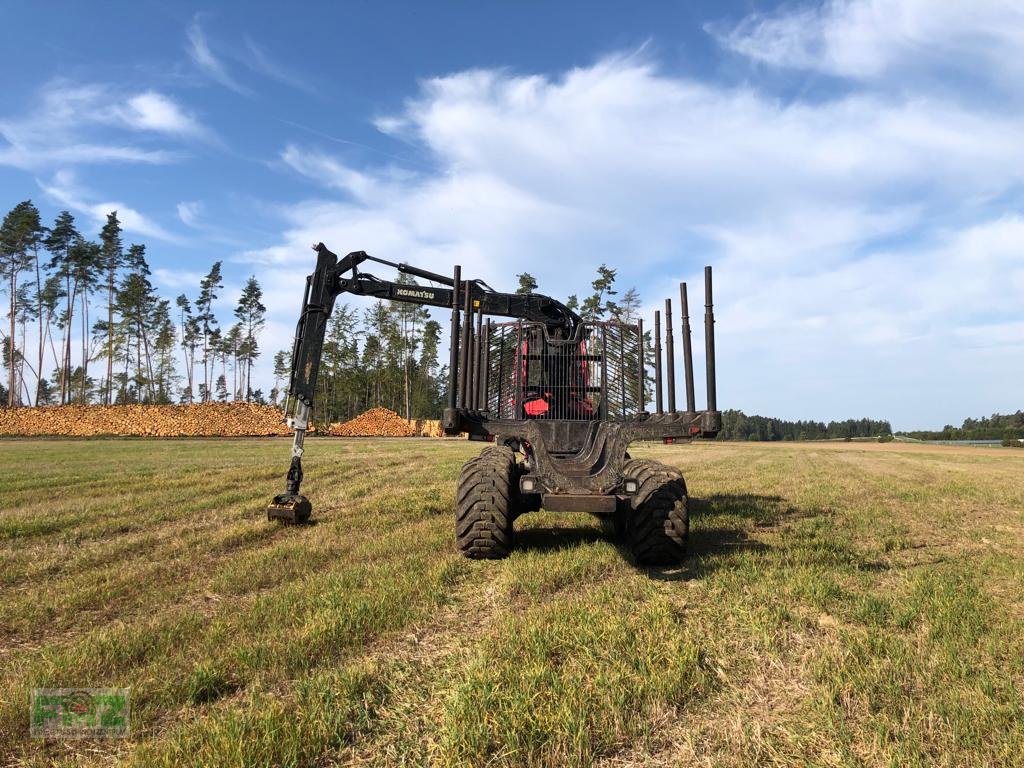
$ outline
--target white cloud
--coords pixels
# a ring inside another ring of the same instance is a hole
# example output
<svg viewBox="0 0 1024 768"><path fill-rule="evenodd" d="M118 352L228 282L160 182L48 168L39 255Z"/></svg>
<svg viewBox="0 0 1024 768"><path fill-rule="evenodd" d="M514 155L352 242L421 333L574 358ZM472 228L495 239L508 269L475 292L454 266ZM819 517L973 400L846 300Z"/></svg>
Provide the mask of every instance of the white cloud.
<svg viewBox="0 0 1024 768"><path fill-rule="evenodd" d="M204 136L206 131L193 116L187 113L171 99L155 91L148 91L129 98L120 112L122 118L131 128L188 136Z"/></svg>
<svg viewBox="0 0 1024 768"><path fill-rule="evenodd" d="M97 224L104 223L108 214L113 211L117 212L119 220L124 231L171 242L177 242L178 238L145 215L133 208L117 201L91 202L87 199L94 196L80 187L73 172L65 170L56 173L49 183L38 182L43 192L62 205L74 211L88 216Z"/></svg>
<svg viewBox="0 0 1024 768"><path fill-rule="evenodd" d="M213 80L223 86L239 94L250 95L251 91L236 80L230 73L222 61L212 52L197 16L188 30L187 34L188 44L186 49L190 57L197 67Z"/></svg>
<svg viewBox="0 0 1024 768"><path fill-rule="evenodd" d="M436 174L403 175L391 167L354 169L340 158L290 144L281 155L286 166L342 193L338 199L310 199L285 211L291 223L280 245L248 256L263 264L262 275L309 271L311 243L322 240L340 253L358 249L446 273L455 262L496 286L511 286L515 273L530 270L554 296L585 291L599 262L618 268L621 288L636 285L648 302L674 293L678 279L699 287L702 263L717 265L721 405L790 417L901 416L906 426L1013 405L982 400L971 371L994 362L962 329L1005 321L1019 303L1024 222L1004 209L1024 180L1024 117L1012 109L981 111L935 96L860 93L824 101L783 102L748 88L727 88L662 74L649 62L614 57L555 78L475 70L429 80L399 114L376 120L377 127L421 144L438 160ZM1006 355L989 374L1019 381L1024 362ZM940 414L938 398L957 388L963 395ZM921 382L943 380L933 397L921 397ZM904 377L890 386L871 383L895 371ZM281 303L283 326L295 299ZM957 366L950 370L950 345L958 350Z"/></svg>
<svg viewBox="0 0 1024 768"><path fill-rule="evenodd" d="M379 199L385 185L375 177L349 168L331 156L320 152L303 151L294 145L288 145L281 154L281 160L290 168L324 186L336 189L347 193L357 200L368 202L375 198Z"/></svg>
<svg viewBox="0 0 1024 768"><path fill-rule="evenodd" d="M195 228L200 227L200 220L204 207L201 201L182 201L177 204L176 209L180 220L187 226Z"/></svg>
<svg viewBox="0 0 1024 768"><path fill-rule="evenodd" d="M948 71L981 74L1011 83L1022 71L1019 53L1024 45L1024 6L1004 0L978 0L968 3L921 0L831 0L820 6L796 8L789 6L770 14L752 14L733 27L718 23L708 27L724 45L745 56L769 65L818 70L830 74L859 79L876 79L896 69L911 70L937 66Z"/></svg>
<svg viewBox="0 0 1024 768"><path fill-rule="evenodd" d="M156 133L182 138L208 138L212 135L190 114L169 97L154 91L126 94L110 86L101 84L78 84L57 80L49 83L40 90L35 108L24 116L0 119L0 135L8 144L0 149L0 163L28 170L67 165L116 162L162 164L173 162L181 156L176 151L137 146L133 143L138 133Z"/></svg>

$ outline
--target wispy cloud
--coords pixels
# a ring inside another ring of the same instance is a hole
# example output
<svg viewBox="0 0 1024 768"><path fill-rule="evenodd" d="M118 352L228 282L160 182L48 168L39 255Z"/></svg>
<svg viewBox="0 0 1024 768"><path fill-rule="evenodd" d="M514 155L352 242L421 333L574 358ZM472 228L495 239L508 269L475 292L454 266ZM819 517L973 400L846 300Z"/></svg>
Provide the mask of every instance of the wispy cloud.
<svg viewBox="0 0 1024 768"><path fill-rule="evenodd" d="M197 67L213 80L219 84L241 95L252 95L252 91L234 78L220 58L215 55L210 47L197 14L187 32L188 43L186 49L190 57Z"/></svg>
<svg viewBox="0 0 1024 768"><path fill-rule="evenodd" d="M976 0L970 3L937 3L930 0L831 0L809 8L784 5L780 11L749 15L736 24L714 23L706 27L723 45L754 60L774 66L807 69L862 80L876 80L897 69L919 72L930 67L967 74L982 74L991 79L1012 83L1024 70L1019 54L1024 45L1024 6L1002 0Z"/></svg>
<svg viewBox="0 0 1024 768"><path fill-rule="evenodd" d="M285 85L310 94L316 94L316 89L288 68L271 58L264 48L255 43L247 34L243 39L248 55L246 62L250 69Z"/></svg>
<svg viewBox="0 0 1024 768"><path fill-rule="evenodd" d="M138 146L134 143L139 134L157 134L180 140L210 140L214 136L197 118L168 96L152 90L131 94L105 84L85 84L56 80L45 85L38 94L34 108L28 114L0 119L0 134L8 145L0 148L0 163L30 170L63 165L116 162L162 164L181 158L181 151Z"/></svg>
<svg viewBox="0 0 1024 768"><path fill-rule="evenodd" d="M197 229L200 225L200 217L203 211L204 207L201 201L183 201L178 203L176 209L180 220L187 226Z"/></svg>
<svg viewBox="0 0 1024 768"><path fill-rule="evenodd" d="M170 242L180 242L179 238L137 210L121 202L115 201L92 202L90 198L96 197L81 187L72 171L64 170L57 172L49 182L37 181L44 193L63 206L77 213L87 215L97 224L104 223L109 212L116 211L122 227L125 231Z"/></svg>

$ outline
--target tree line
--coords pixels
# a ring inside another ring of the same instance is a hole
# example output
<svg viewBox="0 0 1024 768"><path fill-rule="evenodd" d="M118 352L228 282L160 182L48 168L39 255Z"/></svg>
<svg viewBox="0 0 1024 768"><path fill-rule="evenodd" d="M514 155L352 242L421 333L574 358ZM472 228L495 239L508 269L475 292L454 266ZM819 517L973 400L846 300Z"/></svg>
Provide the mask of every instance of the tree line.
<svg viewBox="0 0 1024 768"><path fill-rule="evenodd" d="M174 303L160 296L152 282L144 243L125 244L117 211L109 212L96 240L83 235L70 211L59 212L51 226L45 226L35 205L26 199L8 212L0 226L0 274L7 297L7 325L0 333L5 380L0 386L0 401L8 407L79 403L162 403L236 399L263 400L262 392L251 387L252 364L260 353L257 338L266 321L261 288L253 276L246 282L234 314L236 322L224 331L212 307L223 287L220 262L216 262L201 282L194 301L183 294Z"/></svg>
<svg viewBox="0 0 1024 768"><path fill-rule="evenodd" d="M725 440L763 441L845 439L879 437L890 436L892 431L888 420L877 420L865 418L840 421L831 421L827 423L812 420L804 421L792 421L756 415L747 415L741 410L727 410L722 412L722 429L718 437Z"/></svg>
<svg viewBox="0 0 1024 768"><path fill-rule="evenodd" d="M923 440L1009 440L1016 441L1024 438L1024 411L1019 410L1012 414L993 414L989 417L973 418L966 418L960 427L945 425L942 430L919 430L896 433L901 435Z"/></svg>

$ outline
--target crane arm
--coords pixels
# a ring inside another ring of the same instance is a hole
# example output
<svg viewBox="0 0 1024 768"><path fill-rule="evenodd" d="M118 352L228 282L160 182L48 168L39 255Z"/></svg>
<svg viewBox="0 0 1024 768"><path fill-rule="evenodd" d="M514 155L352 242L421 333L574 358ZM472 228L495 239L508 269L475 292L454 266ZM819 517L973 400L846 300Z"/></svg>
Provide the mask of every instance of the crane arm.
<svg viewBox="0 0 1024 768"><path fill-rule="evenodd" d="M398 264L374 257L362 251L355 251L340 258L321 243L316 246L317 260L315 271L307 278L306 291L294 341L289 389L289 395L308 407L312 405L327 323L338 295L346 293L420 305L449 308L453 306L454 291L452 278L402 263ZM495 291L479 280L463 281L459 295L468 290L475 310L484 314L508 317L543 323L550 328L562 328L570 337L581 318L558 300L539 294L512 294ZM446 285L442 287L405 284L383 279L359 270L359 265L369 260L395 267L399 272Z"/></svg>
<svg viewBox="0 0 1024 768"><path fill-rule="evenodd" d="M295 432L286 493L277 497L267 510L270 517L295 521L308 518L310 510L308 501L298 493L302 478L301 460L304 438L312 411L327 325L338 294L347 293L426 306L454 308L456 290L455 279L402 263L396 264L358 250L340 258L320 242L315 248L317 256L315 271L307 277L304 297L293 344L286 412L289 424ZM560 329L569 337L581 321L578 315L559 301L540 294L512 294L495 291L480 280L460 281L458 295L464 298L468 292L474 310L484 314L502 316L543 323L553 330ZM358 269L367 260L394 267L401 273L439 283L441 287L406 284L384 280Z"/></svg>

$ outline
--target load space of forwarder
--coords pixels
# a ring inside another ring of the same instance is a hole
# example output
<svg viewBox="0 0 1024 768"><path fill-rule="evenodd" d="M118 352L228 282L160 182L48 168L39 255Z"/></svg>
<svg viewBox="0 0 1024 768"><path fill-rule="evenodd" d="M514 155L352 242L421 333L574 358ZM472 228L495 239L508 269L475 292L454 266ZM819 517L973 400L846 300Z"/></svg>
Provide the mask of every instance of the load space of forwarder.
<svg viewBox="0 0 1024 768"><path fill-rule="evenodd" d="M705 267L705 342L708 403L706 409L696 411L686 283L679 284L686 409L676 409L674 346L671 299L665 301L665 367L662 363L661 311L654 317L654 413L646 411L650 388L643 322L586 321L560 301L541 294L500 293L479 280L463 279L458 265L449 276L355 252L340 258L320 243L314 272L308 277L294 340L286 410L295 433L285 491L268 506L269 519L302 524L309 519L313 506L300 492L305 434L309 424L327 323L338 295L344 293L449 309L452 317L447 403L441 423L446 434L468 433L470 439L493 443L463 466L455 496L455 536L457 548L469 558L506 557L514 546L513 522L519 515L542 508L552 511L586 511L605 518L614 532L624 537L638 563L672 563L684 556L688 531L687 488L679 469L650 460L629 458L628 447L637 440L673 441L716 436L722 423L716 402L711 268ZM384 264L434 285L411 285L385 280L358 269L367 261Z"/></svg>

